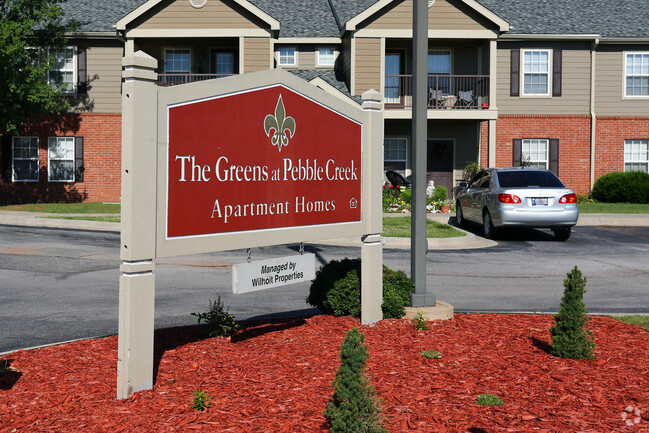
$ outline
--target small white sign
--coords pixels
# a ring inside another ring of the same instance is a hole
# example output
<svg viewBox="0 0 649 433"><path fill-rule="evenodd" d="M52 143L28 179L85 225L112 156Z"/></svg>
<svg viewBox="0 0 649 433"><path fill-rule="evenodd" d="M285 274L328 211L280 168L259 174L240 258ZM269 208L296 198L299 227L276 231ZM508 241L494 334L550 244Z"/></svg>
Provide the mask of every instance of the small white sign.
<svg viewBox="0 0 649 433"><path fill-rule="evenodd" d="M232 293L237 294L250 292L312 280L315 278L315 254L304 254L248 263L234 264L232 270Z"/></svg>

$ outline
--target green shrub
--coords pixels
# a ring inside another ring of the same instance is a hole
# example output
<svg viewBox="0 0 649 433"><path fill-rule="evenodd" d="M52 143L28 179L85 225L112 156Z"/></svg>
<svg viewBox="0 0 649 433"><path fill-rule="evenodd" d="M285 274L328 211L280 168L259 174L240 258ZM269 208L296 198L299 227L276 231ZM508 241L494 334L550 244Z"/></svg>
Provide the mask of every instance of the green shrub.
<svg viewBox="0 0 649 433"><path fill-rule="evenodd" d="M197 411L204 411L210 407L209 398L206 392L201 389L201 385L199 385L193 390L194 396L192 400L192 408Z"/></svg>
<svg viewBox="0 0 649 433"><path fill-rule="evenodd" d="M234 320L234 316L229 313L229 307L224 310L224 306L219 295L217 301L213 302L209 300L210 308L208 312L202 313L191 313L192 316L197 316L199 325L203 320L206 324L206 328L207 332L210 337L224 337L229 336L236 332L239 328L239 326Z"/></svg>
<svg viewBox="0 0 649 433"><path fill-rule="evenodd" d="M361 308L360 287L361 263L360 259L346 259L339 261L333 260L319 270L311 285L309 294L307 298L308 303L320 309L323 313L337 316L350 315L354 317L360 317ZM399 318L405 316L405 307L411 304L410 296L414 291L414 284L403 271L395 271L383 266L383 297L382 310L384 318Z"/></svg>
<svg viewBox="0 0 649 433"><path fill-rule="evenodd" d="M404 189L404 190L400 192L400 199L407 205L411 205L412 199L412 190L408 189Z"/></svg>
<svg viewBox="0 0 649 433"><path fill-rule="evenodd" d="M444 356L441 352L433 350L428 350L426 351L422 351L421 354L424 357L428 359L440 359Z"/></svg>
<svg viewBox="0 0 649 433"><path fill-rule="evenodd" d="M333 381L334 393L327 405L324 414L331 424L330 433L353 433L357 432L370 433L388 433L382 425L383 418L380 413L382 402L377 399L375 391L365 374L366 364L368 356L367 347L364 343L364 335L354 328L347 333L344 341L341 346L340 357L341 362Z"/></svg>
<svg viewBox="0 0 649 433"><path fill-rule="evenodd" d="M504 403L502 399L495 395L487 393L486 393L479 395L476 400L476 404L481 405L493 406L494 405L503 405Z"/></svg>
<svg viewBox="0 0 649 433"><path fill-rule="evenodd" d="M443 186L440 185L436 186L432 197L434 201L439 201L448 200L448 189Z"/></svg>
<svg viewBox="0 0 649 433"><path fill-rule="evenodd" d="M413 320L414 328L417 330L427 330L428 328L426 317L424 317L422 312L418 311Z"/></svg>
<svg viewBox="0 0 649 433"><path fill-rule="evenodd" d="M550 330L552 338L552 354L559 357L577 359L594 359L593 350L595 346L591 331L582 327L590 320L587 316L587 311L583 301L583 296L585 292L586 280L576 266L567 274L568 278L564 280L564 294L561 301L560 311L555 317L555 324Z"/></svg>
<svg viewBox="0 0 649 433"><path fill-rule="evenodd" d="M620 202L631 203L638 203L645 204L649 203L649 174L638 171L631 171L629 172L617 172L609 173L599 178L595 183L592 193L592 197L598 201L605 202L622 203Z"/></svg>

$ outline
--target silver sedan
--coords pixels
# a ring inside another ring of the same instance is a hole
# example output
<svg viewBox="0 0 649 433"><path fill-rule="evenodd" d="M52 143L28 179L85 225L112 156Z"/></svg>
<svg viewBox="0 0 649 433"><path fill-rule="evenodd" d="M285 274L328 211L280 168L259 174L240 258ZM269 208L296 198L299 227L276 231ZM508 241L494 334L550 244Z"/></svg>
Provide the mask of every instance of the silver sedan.
<svg viewBox="0 0 649 433"><path fill-rule="evenodd" d="M546 169L524 168L489 168L478 172L468 185L463 185L456 197L456 216L458 225L463 226L469 221L482 224L484 237L493 238L497 228L514 226L552 229L557 240L564 241L570 237L572 226L576 225L579 213L576 204L576 194L565 186L556 175Z"/></svg>

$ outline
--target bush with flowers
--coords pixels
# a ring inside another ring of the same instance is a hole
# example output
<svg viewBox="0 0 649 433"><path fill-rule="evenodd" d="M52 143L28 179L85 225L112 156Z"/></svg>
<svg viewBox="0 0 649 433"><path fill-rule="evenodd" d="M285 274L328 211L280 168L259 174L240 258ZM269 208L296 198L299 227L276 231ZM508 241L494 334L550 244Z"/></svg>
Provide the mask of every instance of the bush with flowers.
<svg viewBox="0 0 649 433"><path fill-rule="evenodd" d="M383 212L388 213L392 212L396 213L411 212L412 190L404 187L395 187L389 183L383 184ZM455 212L455 206L453 202L447 199L447 189L442 186L436 187L433 195L427 198L426 208L428 212L441 212L442 206L449 206L449 212Z"/></svg>
<svg viewBox="0 0 649 433"><path fill-rule="evenodd" d="M389 183L383 184L383 212L401 212L404 210L409 210L411 205L411 190L405 188L400 186L396 187Z"/></svg>

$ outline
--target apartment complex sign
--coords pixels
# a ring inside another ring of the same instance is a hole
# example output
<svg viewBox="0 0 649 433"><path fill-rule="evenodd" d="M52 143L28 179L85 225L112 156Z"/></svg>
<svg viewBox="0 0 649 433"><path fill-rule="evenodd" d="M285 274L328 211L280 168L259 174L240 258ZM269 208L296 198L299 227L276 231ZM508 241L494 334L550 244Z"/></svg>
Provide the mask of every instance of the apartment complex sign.
<svg viewBox="0 0 649 433"><path fill-rule="evenodd" d="M276 85L197 101L168 106L168 158L166 228L167 239L237 232L339 223L361 222L361 156L362 124L281 85Z"/></svg>
<svg viewBox="0 0 649 433"><path fill-rule="evenodd" d="M318 88L283 70L271 70L169 87L155 86L158 61L140 51L123 59L122 200L120 267L117 397L121 399L153 386L153 337L155 310L155 259L159 258L312 241L347 236L360 236L362 264L362 323L373 323L381 319L382 267L381 219L382 139L381 97L372 90L363 95L363 109ZM234 270L238 276L234 290L240 293L311 278L315 269L314 255L301 254L263 263L249 263Z"/></svg>

